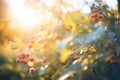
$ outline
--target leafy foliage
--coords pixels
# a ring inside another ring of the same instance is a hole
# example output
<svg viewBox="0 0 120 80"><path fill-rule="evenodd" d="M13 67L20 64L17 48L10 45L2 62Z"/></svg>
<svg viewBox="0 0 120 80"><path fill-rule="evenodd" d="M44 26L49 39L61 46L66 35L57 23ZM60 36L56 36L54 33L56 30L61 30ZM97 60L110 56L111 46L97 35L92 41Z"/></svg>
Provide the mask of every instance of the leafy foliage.
<svg viewBox="0 0 120 80"><path fill-rule="evenodd" d="M24 32L24 30L10 27L10 23L14 21L17 25L15 26L26 26L23 24L21 25L21 24L13 19L10 19L4 20L4 17L0 19L0 56L1 54L0 61L0 79L3 80L29 80L27 79L32 80L34 79L39 80L118 80L120 79L119 74L120 68L119 70L120 56L120 46L119 44L120 42L119 35L120 37L118 20L119 16L115 14L118 12L116 8L114 9L110 9L108 5L104 4L102 0L96 0L92 3L89 6L89 2L86 2L90 9L91 9L91 13L87 14L83 14L80 10L76 10L69 2L61 0L57 0L56 5L55 3L52 7L43 1L35 1L27 0L25 6L26 6L33 9L37 13L41 9L40 13L46 15L50 15L49 18L41 20L41 23L37 25L33 28L30 30ZM39 7L34 5L38 5L39 2ZM2 8L5 6L1 6L0 8ZM17 58L15 63L15 60L16 56ZM8 46L3 46L3 45L7 45ZM49 14L46 13L48 12Z"/></svg>

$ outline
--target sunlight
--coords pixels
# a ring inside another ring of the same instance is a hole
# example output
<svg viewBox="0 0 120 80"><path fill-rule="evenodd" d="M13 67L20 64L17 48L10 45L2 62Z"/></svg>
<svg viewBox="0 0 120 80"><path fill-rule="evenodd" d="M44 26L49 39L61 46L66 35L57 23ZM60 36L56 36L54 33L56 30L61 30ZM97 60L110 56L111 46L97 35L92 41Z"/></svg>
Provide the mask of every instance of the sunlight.
<svg viewBox="0 0 120 80"><path fill-rule="evenodd" d="M15 16L15 20L16 18L19 22L27 27L29 26L30 27L37 25L39 22L38 16L34 14L36 13L31 9L24 6L24 2L25 4L24 0L9 0L8 5L9 3L10 10L13 16ZM40 19L40 16L39 17Z"/></svg>
<svg viewBox="0 0 120 80"><path fill-rule="evenodd" d="M117 0L103 0L109 7L113 8L117 6Z"/></svg>
<svg viewBox="0 0 120 80"><path fill-rule="evenodd" d="M28 28L32 28L38 25L38 24L42 24L41 25L45 23L46 20L51 19L53 19L49 16L51 16L51 14L48 10L47 12L44 8L41 10L39 7L39 10L31 9L30 7L26 7L25 4L25 0L8 0L9 8L10 8L10 12L14 18L14 20L18 21L20 25L22 25L21 27L28 29ZM88 7L90 6L85 5L85 1L83 0L80 2L79 0L75 0L73 3L71 0L68 0L67 2L72 5L75 10L81 10L82 13L89 14L91 11L92 10ZM56 5L57 0L51 0L53 1L45 0L41 0L41 3L45 3L48 7L52 7L55 3ZM112 0L110 2L106 2L109 0L103 0L110 5L111 4L109 4ZM92 2L95 0L87 0L86 1ZM116 2L113 1L115 5ZM35 4L38 5L40 8L39 4ZM63 7L62 10L63 10L65 11ZM35 6L30 6L33 7ZM35 2L34 0L33 2ZM28 4L30 4L29 2ZM41 6L43 7L45 6ZM38 12L40 13L37 13Z"/></svg>
<svg viewBox="0 0 120 80"><path fill-rule="evenodd" d="M30 0L33 2L28 2L28 3L26 4L31 5L33 6L26 6L25 3L26 3L25 0L9 0L8 3L10 10L10 12L14 18L13 20L18 22L17 24L21 26L14 26L18 28L18 27L20 28L27 29L31 29L38 26L38 25L42 25L47 23L48 20L50 22L52 18L51 19L52 13L46 9L44 9L44 2L48 7L49 5L49 7L54 5L56 2L56 0L51 1L45 0L43 1L41 0L40 3ZM37 4L34 5L31 4L34 2ZM12 24L9 26L13 28L12 25L14 24ZM38 6L37 8L33 8L36 6Z"/></svg>
<svg viewBox="0 0 120 80"><path fill-rule="evenodd" d="M57 0L42 0L47 6L51 7L56 4Z"/></svg>
<svg viewBox="0 0 120 80"><path fill-rule="evenodd" d="M87 5L83 5L85 6L81 9L81 13L86 14L90 14L91 10L89 6Z"/></svg>
<svg viewBox="0 0 120 80"><path fill-rule="evenodd" d="M16 14L18 19L24 24L30 26L31 25L32 26L37 25L39 21L38 22L37 15L36 17L33 11L26 8L25 8L20 12L22 13L18 12ZM19 15L19 13L20 13L20 14Z"/></svg>

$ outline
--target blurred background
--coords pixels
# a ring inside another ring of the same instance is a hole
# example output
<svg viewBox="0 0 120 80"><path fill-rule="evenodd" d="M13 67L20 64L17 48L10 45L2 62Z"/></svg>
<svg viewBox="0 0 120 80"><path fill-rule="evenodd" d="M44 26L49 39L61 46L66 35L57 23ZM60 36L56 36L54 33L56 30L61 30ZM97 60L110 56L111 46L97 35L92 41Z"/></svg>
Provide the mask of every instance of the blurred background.
<svg viewBox="0 0 120 80"><path fill-rule="evenodd" d="M90 17L93 7L95 10L94 5L99 6L100 4L100 7L105 14L109 17L112 22L113 18L113 13L117 13L117 0L65 0L67 1L61 0L0 0L0 80L55 80L63 73L66 69L67 67L69 72L68 64L64 68L64 65L71 59L68 59L70 55L69 53L70 53L73 47L78 46L76 42L73 39L73 42L69 42L73 36L76 41L78 41L76 40L82 41L79 37L86 35L86 34L90 34L88 37L87 39L91 41L91 36L94 35L96 40L97 38L95 37L101 35L102 32L103 31L104 34L104 30L100 28L97 28L94 23L90 18ZM21 53L26 51L29 38L31 37L31 34L35 34L36 37L37 35L37 40L42 42L39 42L33 45L33 50L30 51L39 55L35 55L36 61L39 60L40 56L45 56L47 57L47 61L51 63L49 67L45 69L40 67L40 71L38 70L35 74L31 75L29 73L29 66L17 63L16 60L17 56ZM102 45L105 43L110 43L109 39L105 39L106 35L105 36L101 38L100 43L96 42L98 45ZM85 74L87 74L87 78L91 77L89 76L96 77L91 73L86 71L83 75L84 78L81 80L88 80L88 79L85 78ZM100 50L107 53L113 53L114 51L113 49L109 50L109 52L101 48L104 46L100 46ZM105 22L105 20L101 20L97 25L101 24L105 24L105 28L110 24ZM45 43L48 42L41 50L39 50L39 46L44 45L43 43ZM93 31L97 30L97 29L102 31L99 34ZM70 79L65 79L68 80L77 80L81 79L77 76L79 78ZM101 66L101 68L105 67L106 68L107 63L104 63L105 66ZM111 78L106 78L106 76L105 75L104 80L108 80ZM104 71L100 73L109 73ZM48 39L50 38L52 34L53 38ZM87 69L86 65L85 67L84 66L85 70ZM96 27L89 27L91 26L95 25L94 26ZM97 34L95 35L89 33L92 33ZM91 80L95 80L93 78L89 80ZM96 49L92 49L93 51ZM92 58L93 62L94 64L94 61ZM113 69L113 65L111 69ZM72 69L74 68L70 68L70 70ZM67 46L65 45L70 44ZM76 36L77 33L77 38ZM49 42L47 41L50 40ZM80 43L82 42L77 42ZM118 70L120 69L115 69ZM108 74L107 77L109 76ZM113 79L112 77L111 80ZM117 80L119 79L114 79Z"/></svg>

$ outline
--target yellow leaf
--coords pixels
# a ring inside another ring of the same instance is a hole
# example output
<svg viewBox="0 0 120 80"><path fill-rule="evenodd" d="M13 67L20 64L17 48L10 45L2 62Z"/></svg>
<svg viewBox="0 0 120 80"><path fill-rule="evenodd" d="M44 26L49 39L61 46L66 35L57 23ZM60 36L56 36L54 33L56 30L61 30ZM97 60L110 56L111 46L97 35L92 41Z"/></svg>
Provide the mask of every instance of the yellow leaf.
<svg viewBox="0 0 120 80"><path fill-rule="evenodd" d="M38 49L42 46L38 43L34 43L32 46L34 50L40 50Z"/></svg>
<svg viewBox="0 0 120 80"><path fill-rule="evenodd" d="M88 32L91 33L93 31L90 29L88 29Z"/></svg>
<svg viewBox="0 0 120 80"><path fill-rule="evenodd" d="M60 57L60 61L64 63L69 57L70 53L70 50L66 49L65 48L62 52Z"/></svg>
<svg viewBox="0 0 120 80"><path fill-rule="evenodd" d="M6 64L6 65L9 70L13 70L14 69L12 65L10 64Z"/></svg>
<svg viewBox="0 0 120 80"><path fill-rule="evenodd" d="M73 12L65 14L64 18L63 19L64 25L69 25L74 26L78 23L76 22L79 22L81 15L79 11L73 11Z"/></svg>
<svg viewBox="0 0 120 80"><path fill-rule="evenodd" d="M12 50L13 49L14 50L18 48L18 46L15 42L11 42L10 46Z"/></svg>
<svg viewBox="0 0 120 80"><path fill-rule="evenodd" d="M118 7L116 7L112 10L115 12L118 12Z"/></svg>
<svg viewBox="0 0 120 80"><path fill-rule="evenodd" d="M67 7L70 7L70 4L64 1L62 4Z"/></svg>
<svg viewBox="0 0 120 80"><path fill-rule="evenodd" d="M81 23L85 25L89 25L91 22L91 18L89 16L85 16L82 20L81 18Z"/></svg>
<svg viewBox="0 0 120 80"><path fill-rule="evenodd" d="M111 13L107 13L108 17L111 17L112 16Z"/></svg>
<svg viewBox="0 0 120 80"><path fill-rule="evenodd" d="M13 59L11 58L7 58L7 60L8 62L13 63Z"/></svg>
<svg viewBox="0 0 120 80"><path fill-rule="evenodd" d="M115 16L118 20L119 17L117 13Z"/></svg>
<svg viewBox="0 0 120 80"><path fill-rule="evenodd" d="M89 64L87 63L89 63L87 58L86 57L83 61L84 64L87 65Z"/></svg>
<svg viewBox="0 0 120 80"><path fill-rule="evenodd" d="M84 26L85 29L88 29L88 26Z"/></svg>
<svg viewBox="0 0 120 80"><path fill-rule="evenodd" d="M44 77L40 77L40 79L38 80L45 80Z"/></svg>
<svg viewBox="0 0 120 80"><path fill-rule="evenodd" d="M24 43L23 42L21 38L18 38L16 37L15 36L14 41L16 41L11 43L11 47L12 49L23 48Z"/></svg>
<svg viewBox="0 0 120 80"><path fill-rule="evenodd" d="M22 78L26 77L25 73L21 72L20 74Z"/></svg>

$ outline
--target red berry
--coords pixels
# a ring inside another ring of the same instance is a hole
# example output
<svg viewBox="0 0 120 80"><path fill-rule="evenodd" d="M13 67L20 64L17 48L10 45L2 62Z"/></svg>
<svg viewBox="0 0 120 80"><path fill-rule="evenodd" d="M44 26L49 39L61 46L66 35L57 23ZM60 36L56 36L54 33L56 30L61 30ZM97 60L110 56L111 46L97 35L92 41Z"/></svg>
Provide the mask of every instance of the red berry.
<svg viewBox="0 0 120 80"><path fill-rule="evenodd" d="M34 42L34 40L30 40L30 43L33 44Z"/></svg>
<svg viewBox="0 0 120 80"><path fill-rule="evenodd" d="M16 61L18 63L20 63L20 59L17 58Z"/></svg>
<svg viewBox="0 0 120 80"><path fill-rule="evenodd" d="M44 59L43 58L42 63L46 63L46 60Z"/></svg>
<svg viewBox="0 0 120 80"><path fill-rule="evenodd" d="M44 57L40 60L42 64L46 63L47 61L46 57Z"/></svg>
<svg viewBox="0 0 120 80"><path fill-rule="evenodd" d="M50 31L48 31L47 34L50 35Z"/></svg>
<svg viewBox="0 0 120 80"><path fill-rule="evenodd" d="M32 58L29 58L29 62L30 60L31 62L34 61L34 58L30 57Z"/></svg>
<svg viewBox="0 0 120 80"><path fill-rule="evenodd" d="M96 10L92 10L92 13L96 13L97 11Z"/></svg>
<svg viewBox="0 0 120 80"><path fill-rule="evenodd" d="M24 63L24 59L19 59L20 63Z"/></svg>
<svg viewBox="0 0 120 80"><path fill-rule="evenodd" d="M18 58L22 59L25 58L21 55L19 55Z"/></svg>
<svg viewBox="0 0 120 80"><path fill-rule="evenodd" d="M103 18L103 15L99 15L98 17L99 19Z"/></svg>
<svg viewBox="0 0 120 80"><path fill-rule="evenodd" d="M117 60L116 59L112 59L111 58L110 63L115 64L113 63L117 63Z"/></svg>
<svg viewBox="0 0 120 80"><path fill-rule="evenodd" d="M73 51L69 54L74 57L75 55L76 57L76 52L74 51Z"/></svg>
<svg viewBox="0 0 120 80"><path fill-rule="evenodd" d="M30 74L32 74L36 71L35 70L34 68L30 68L29 71Z"/></svg>
<svg viewBox="0 0 120 80"><path fill-rule="evenodd" d="M28 54L27 52L25 55L26 58L30 56L29 52Z"/></svg>
<svg viewBox="0 0 120 80"><path fill-rule="evenodd" d="M93 18L93 21L96 22L99 20L97 18Z"/></svg>
<svg viewBox="0 0 120 80"><path fill-rule="evenodd" d="M115 45L108 43L110 44L105 44L104 48L107 49L113 48L114 46Z"/></svg>
<svg viewBox="0 0 120 80"><path fill-rule="evenodd" d="M25 58L25 54L23 53L19 55L18 58L23 59Z"/></svg>
<svg viewBox="0 0 120 80"><path fill-rule="evenodd" d="M93 19L94 17L92 14L91 18Z"/></svg>
<svg viewBox="0 0 120 80"><path fill-rule="evenodd" d="M34 41L31 41L31 44L34 44Z"/></svg>
<svg viewBox="0 0 120 80"><path fill-rule="evenodd" d="M97 18L98 16L98 14L97 13L93 13L92 16L93 18Z"/></svg>
<svg viewBox="0 0 120 80"><path fill-rule="evenodd" d="M24 60L23 63L26 65L28 62Z"/></svg>
<svg viewBox="0 0 120 80"><path fill-rule="evenodd" d="M111 59L116 59L116 56L115 55L111 55Z"/></svg>
<svg viewBox="0 0 120 80"><path fill-rule="evenodd" d="M30 44L32 43L28 44L28 48L32 48L32 44Z"/></svg>
<svg viewBox="0 0 120 80"><path fill-rule="evenodd" d="M103 12L101 11L97 12L100 14L103 14Z"/></svg>

